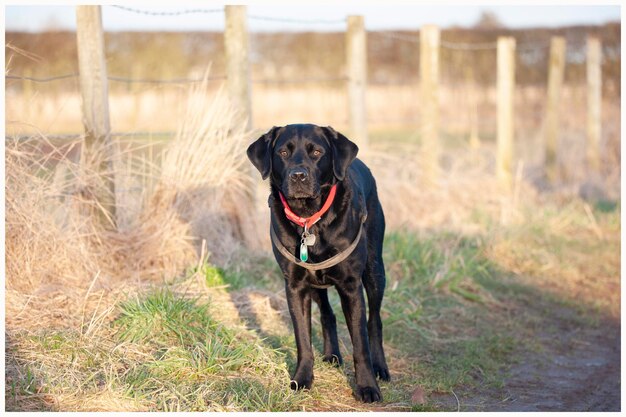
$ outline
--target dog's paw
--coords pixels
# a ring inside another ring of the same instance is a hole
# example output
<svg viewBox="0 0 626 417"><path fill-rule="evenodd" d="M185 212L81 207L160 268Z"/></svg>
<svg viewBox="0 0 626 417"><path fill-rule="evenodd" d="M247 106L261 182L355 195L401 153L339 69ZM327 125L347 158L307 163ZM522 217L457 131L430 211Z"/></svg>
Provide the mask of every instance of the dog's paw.
<svg viewBox="0 0 626 417"><path fill-rule="evenodd" d="M374 370L374 374L383 381L390 381L391 377L387 366L386 365L382 366L377 366L379 365L374 364L373 368Z"/></svg>
<svg viewBox="0 0 626 417"><path fill-rule="evenodd" d="M292 390L311 389L313 384L313 379L314 379L312 371L308 372L296 373L290 383L290 387Z"/></svg>
<svg viewBox="0 0 626 417"><path fill-rule="evenodd" d="M342 365L343 364L343 360L340 354L333 354L329 355L324 355L323 359L323 362L326 362L338 367Z"/></svg>
<svg viewBox="0 0 626 417"><path fill-rule="evenodd" d="M355 391L355 395L358 400L367 403L378 402L382 401L382 395L379 388L376 386L357 386Z"/></svg>
<svg viewBox="0 0 626 417"><path fill-rule="evenodd" d="M295 380L291 380L290 384L290 388L295 391L303 389L311 389L313 381L312 380L306 381L300 381L293 379Z"/></svg>

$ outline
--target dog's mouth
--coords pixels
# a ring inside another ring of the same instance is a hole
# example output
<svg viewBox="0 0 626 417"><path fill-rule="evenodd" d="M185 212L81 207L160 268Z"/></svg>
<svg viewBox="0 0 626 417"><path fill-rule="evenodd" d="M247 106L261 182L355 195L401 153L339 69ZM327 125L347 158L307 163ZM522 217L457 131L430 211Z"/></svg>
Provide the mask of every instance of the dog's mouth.
<svg viewBox="0 0 626 417"><path fill-rule="evenodd" d="M300 192L296 192L292 194L289 194L285 197L288 199L315 199L319 197L319 194L315 194Z"/></svg>
<svg viewBox="0 0 626 417"><path fill-rule="evenodd" d="M283 195L288 199L315 199L320 196L320 192L315 190L311 190L302 188L290 187L283 187Z"/></svg>
<svg viewBox="0 0 626 417"><path fill-rule="evenodd" d="M314 184L299 184L290 183L283 185L282 190L284 196L288 199L317 199L320 195L320 191L319 186L315 186Z"/></svg>

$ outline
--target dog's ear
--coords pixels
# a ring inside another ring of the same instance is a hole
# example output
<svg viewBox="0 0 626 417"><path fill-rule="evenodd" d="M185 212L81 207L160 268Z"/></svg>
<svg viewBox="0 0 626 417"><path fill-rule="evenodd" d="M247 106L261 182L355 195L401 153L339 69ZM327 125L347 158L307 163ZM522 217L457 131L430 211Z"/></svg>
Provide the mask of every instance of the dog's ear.
<svg viewBox="0 0 626 417"><path fill-rule="evenodd" d="M329 126L322 128L326 134L332 150L332 155L333 171L336 178L340 181L344 179L347 170L349 166L356 157L358 152L358 146L346 137Z"/></svg>
<svg viewBox="0 0 626 417"><path fill-rule="evenodd" d="M260 137L248 147L247 152L248 157L253 164L260 172L264 181L269 175L271 171L271 167L272 153L274 142L277 136L277 133L280 127L275 126L266 133Z"/></svg>

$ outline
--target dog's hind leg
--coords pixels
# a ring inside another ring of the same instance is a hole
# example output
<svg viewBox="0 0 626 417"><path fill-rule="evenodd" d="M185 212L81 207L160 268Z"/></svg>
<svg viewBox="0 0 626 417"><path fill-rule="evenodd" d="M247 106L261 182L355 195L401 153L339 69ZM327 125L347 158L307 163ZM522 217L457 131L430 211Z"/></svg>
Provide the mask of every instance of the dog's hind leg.
<svg viewBox="0 0 626 417"><path fill-rule="evenodd" d="M368 321L367 323L370 349L374 373L381 379L385 381L390 381L390 376L384 353L383 346L382 321L380 315L385 283L384 266L381 258L372 269L373 270L364 272L366 276L363 280L368 300Z"/></svg>
<svg viewBox="0 0 626 417"><path fill-rule="evenodd" d="M329 302L327 290L325 289L317 289L312 291L312 297L319 307L321 314L321 320L324 344L324 352L323 361L338 365L342 365L343 361L339 348L337 333L336 319L331 306Z"/></svg>
<svg viewBox="0 0 626 417"><path fill-rule="evenodd" d="M363 282L368 300L368 320L367 324L371 356L374 373L382 380L389 381L390 377L389 370L385 358L383 347L382 321L380 316L380 312L386 283L385 272L382 256L382 247L384 236L384 218L379 204L373 208L381 211L378 218L383 220L378 222L366 223L368 234L368 241L373 242L372 246L368 247L368 257L365 272L364 270Z"/></svg>
<svg viewBox="0 0 626 417"><path fill-rule="evenodd" d="M305 388L309 390L312 386L314 377L313 372L313 365L314 361L311 340L311 291L298 285L292 286L287 280L285 287L288 306L294 329L297 351L297 363L296 370L291 382L291 388L297 390Z"/></svg>

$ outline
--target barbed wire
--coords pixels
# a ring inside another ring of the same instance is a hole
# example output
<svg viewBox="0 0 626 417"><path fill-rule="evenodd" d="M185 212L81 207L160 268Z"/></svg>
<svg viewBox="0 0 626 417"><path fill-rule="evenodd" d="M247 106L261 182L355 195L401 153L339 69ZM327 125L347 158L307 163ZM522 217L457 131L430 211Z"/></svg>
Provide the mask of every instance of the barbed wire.
<svg viewBox="0 0 626 417"><path fill-rule="evenodd" d="M111 5L111 7L138 14L153 16L178 16L188 14L196 14L203 13L207 14L214 13L223 12L223 8L217 9L206 9L202 8L192 9L187 9L179 11L171 12L157 12L139 9L129 7L120 5Z"/></svg>
<svg viewBox="0 0 626 417"><path fill-rule="evenodd" d="M77 139L81 138L85 136L84 134L52 134L36 133L31 134L14 134L16 135L5 134L5 140L25 140L39 137L43 137L54 140L57 139Z"/></svg>
<svg viewBox="0 0 626 417"><path fill-rule="evenodd" d="M43 78L30 77L26 76L21 76L5 75L5 78L8 79L27 80L35 82L49 82L64 79L76 77L80 74L77 73L71 73L73 74L68 74Z"/></svg>
<svg viewBox="0 0 626 417"><path fill-rule="evenodd" d="M328 82L339 82L346 81L348 77L307 77L309 78L287 79L254 79L250 82L261 84L280 84L317 82L321 83ZM190 79L185 78L171 79L146 79L128 78L113 76L108 76L107 79L111 81L130 83L174 84L202 82L204 78ZM47 82L79 76L77 73L58 76L45 78L26 77L22 76L6 75L5 79L26 80L37 82ZM215 76L206 78L209 81L227 80L227 76Z"/></svg>
<svg viewBox="0 0 626 417"><path fill-rule="evenodd" d="M145 79L129 78L113 76L107 76L108 80L113 81L128 83L138 83L161 84L174 84L193 83L200 82L204 81L204 78L189 79L189 78L162 79ZM213 81L226 80L227 76L216 76L212 77L207 77L206 80Z"/></svg>
<svg viewBox="0 0 626 417"><path fill-rule="evenodd" d="M11 140L15 139L19 140L23 140L40 137L44 137L53 140L63 140L80 139L86 136L84 133L64 134L54 134L35 133L31 134L14 134L16 135L5 134L5 140ZM139 132L111 132L108 136L115 137L149 136L173 136L177 133L173 131L153 132L141 131Z"/></svg>
<svg viewBox="0 0 626 417"><path fill-rule="evenodd" d="M197 78L193 79L187 78L165 79L153 79L129 78L114 76L108 76L107 79L111 81L130 83L139 83L162 84L172 84L195 83L204 81L204 78ZM43 78L30 77L26 76L5 75L5 78L19 80L27 80L35 82L49 82L63 79L79 77L79 73L71 73L62 75ZM207 77L206 80L213 81L226 80L226 75L220 76Z"/></svg>
<svg viewBox="0 0 626 417"><path fill-rule="evenodd" d="M443 48L454 50L476 51L483 50L493 50L497 49L497 42L473 43L452 42L441 40L439 45ZM516 43L516 50L521 51L527 51L539 49L549 48L550 44L549 41L541 40L536 41L528 41Z"/></svg>
<svg viewBox="0 0 626 417"><path fill-rule="evenodd" d="M158 12L118 5L111 5L111 7L138 14L153 16L178 16L187 14L210 13L224 12L224 8L218 9L208 9L200 8L169 12ZM267 21L303 24L332 24L345 23L347 18L339 19L300 19L255 15L248 15L248 19Z"/></svg>
<svg viewBox="0 0 626 417"><path fill-rule="evenodd" d="M339 82L344 82L348 80L348 77L314 77L294 79L253 79L251 83L264 84L288 84L307 83L316 82L314 83Z"/></svg>

